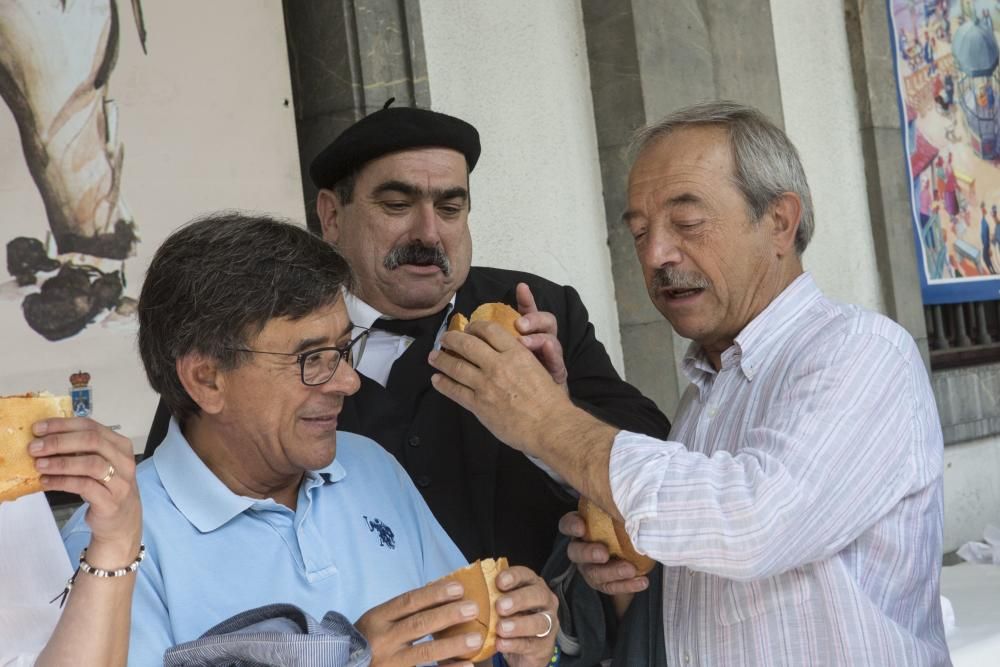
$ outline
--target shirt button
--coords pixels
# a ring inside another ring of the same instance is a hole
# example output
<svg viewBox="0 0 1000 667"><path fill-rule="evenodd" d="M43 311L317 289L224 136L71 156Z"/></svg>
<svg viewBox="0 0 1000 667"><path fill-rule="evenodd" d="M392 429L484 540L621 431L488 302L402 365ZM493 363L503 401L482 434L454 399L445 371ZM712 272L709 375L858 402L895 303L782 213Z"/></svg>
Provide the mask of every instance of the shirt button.
<svg viewBox="0 0 1000 667"><path fill-rule="evenodd" d="M684 663L688 664L689 662L690 664L690 655L687 653L686 652L683 656Z"/></svg>
<svg viewBox="0 0 1000 667"><path fill-rule="evenodd" d="M417 486L422 488L426 488L430 486L431 482L431 478L425 474L420 476L415 479Z"/></svg>
<svg viewBox="0 0 1000 667"><path fill-rule="evenodd" d="M420 437L416 435L411 435L408 439L409 446L414 447L420 447Z"/></svg>

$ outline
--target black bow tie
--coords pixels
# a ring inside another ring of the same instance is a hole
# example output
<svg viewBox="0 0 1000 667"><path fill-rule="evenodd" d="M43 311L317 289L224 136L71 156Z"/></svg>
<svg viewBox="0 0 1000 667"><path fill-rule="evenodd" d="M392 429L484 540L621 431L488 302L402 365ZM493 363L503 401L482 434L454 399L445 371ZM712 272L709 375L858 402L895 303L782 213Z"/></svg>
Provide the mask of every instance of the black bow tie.
<svg viewBox="0 0 1000 667"><path fill-rule="evenodd" d="M371 325L372 329L381 330L399 335L404 335L416 339L429 335L434 336L439 329L449 308L448 306L438 312L421 318L411 319L395 319L379 318Z"/></svg>

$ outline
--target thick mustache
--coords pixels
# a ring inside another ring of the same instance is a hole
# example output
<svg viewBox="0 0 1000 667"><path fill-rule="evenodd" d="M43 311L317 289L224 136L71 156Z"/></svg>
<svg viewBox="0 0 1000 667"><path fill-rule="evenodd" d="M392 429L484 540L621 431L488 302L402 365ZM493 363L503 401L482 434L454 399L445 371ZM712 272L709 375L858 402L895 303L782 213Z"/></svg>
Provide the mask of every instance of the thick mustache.
<svg viewBox="0 0 1000 667"><path fill-rule="evenodd" d="M653 275L652 280L652 286L654 290L671 289L707 289L710 285L709 281L702 275L698 273L684 271L670 267L664 267L656 270Z"/></svg>
<svg viewBox="0 0 1000 667"><path fill-rule="evenodd" d="M450 261L440 245L429 247L417 242L393 248L386 256L383 263L386 269L393 270L405 264L428 265L437 266L447 277L451 272Z"/></svg>

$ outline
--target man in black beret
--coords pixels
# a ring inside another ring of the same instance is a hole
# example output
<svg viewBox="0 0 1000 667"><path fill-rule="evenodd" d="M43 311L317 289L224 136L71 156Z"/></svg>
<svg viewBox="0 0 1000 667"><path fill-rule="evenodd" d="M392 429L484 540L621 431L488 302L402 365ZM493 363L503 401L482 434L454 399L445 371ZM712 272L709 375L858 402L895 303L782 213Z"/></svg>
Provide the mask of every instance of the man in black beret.
<svg viewBox="0 0 1000 667"><path fill-rule="evenodd" d="M523 314L516 324L525 344L576 403L598 417L621 428L666 438L670 424L655 405L617 375L576 291L531 274L486 267L471 267L472 242L468 221L471 204L469 177L481 155L478 131L464 120L430 110L387 106L349 127L311 162L310 175L317 188L318 233L339 248L356 272L358 289L346 299L353 323L373 329L361 364L362 388L345 405L339 428L370 436L394 455L408 471L438 520L469 559L500 554L539 572L552 550L560 516L576 507L576 499L548 468L501 444L471 414L431 388L428 355L454 312L467 316L482 303L504 301Z"/></svg>

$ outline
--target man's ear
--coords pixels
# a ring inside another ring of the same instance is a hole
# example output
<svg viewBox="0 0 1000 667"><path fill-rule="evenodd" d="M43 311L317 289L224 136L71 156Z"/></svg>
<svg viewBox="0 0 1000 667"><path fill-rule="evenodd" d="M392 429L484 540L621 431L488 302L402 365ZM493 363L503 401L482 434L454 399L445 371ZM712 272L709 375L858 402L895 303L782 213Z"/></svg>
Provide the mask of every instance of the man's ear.
<svg viewBox="0 0 1000 667"><path fill-rule="evenodd" d="M194 402L207 414L218 414L222 409L224 402L225 377L218 367L216 360L197 353L190 353L176 360L176 370L180 382Z"/></svg>
<svg viewBox="0 0 1000 667"><path fill-rule="evenodd" d="M771 205L771 216L773 220L773 228L775 249L779 257L795 252L795 241L801 217L802 207L801 200L797 194L787 191L774 200Z"/></svg>
<svg viewBox="0 0 1000 667"><path fill-rule="evenodd" d="M335 192L330 189L321 189L317 195L317 215L321 224L322 235L325 240L332 244L336 244L339 238L339 230L341 203Z"/></svg>

